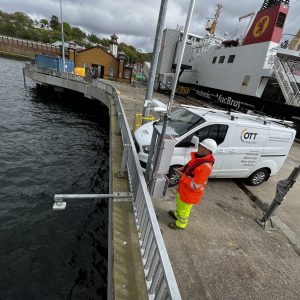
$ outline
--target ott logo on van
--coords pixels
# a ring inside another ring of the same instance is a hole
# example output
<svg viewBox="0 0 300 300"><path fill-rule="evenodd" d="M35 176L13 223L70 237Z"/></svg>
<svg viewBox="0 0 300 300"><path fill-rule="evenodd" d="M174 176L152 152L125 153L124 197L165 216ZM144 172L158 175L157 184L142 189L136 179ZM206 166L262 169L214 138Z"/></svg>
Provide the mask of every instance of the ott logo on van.
<svg viewBox="0 0 300 300"><path fill-rule="evenodd" d="M240 137L242 142L245 143L252 143L250 144L256 143L256 138L258 134L258 133L253 132L249 132L247 128L243 130Z"/></svg>

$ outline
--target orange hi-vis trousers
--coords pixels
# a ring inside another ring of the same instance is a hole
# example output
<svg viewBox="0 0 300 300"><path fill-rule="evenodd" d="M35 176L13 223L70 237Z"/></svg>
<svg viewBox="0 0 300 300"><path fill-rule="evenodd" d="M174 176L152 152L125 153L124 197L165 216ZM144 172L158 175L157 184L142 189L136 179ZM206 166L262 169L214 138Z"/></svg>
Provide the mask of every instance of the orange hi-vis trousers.
<svg viewBox="0 0 300 300"><path fill-rule="evenodd" d="M176 226L180 228L184 228L187 226L190 213L193 206L193 204L189 204L182 201L181 201L179 193L177 193L176 200L176 204L175 217L177 218L176 222Z"/></svg>

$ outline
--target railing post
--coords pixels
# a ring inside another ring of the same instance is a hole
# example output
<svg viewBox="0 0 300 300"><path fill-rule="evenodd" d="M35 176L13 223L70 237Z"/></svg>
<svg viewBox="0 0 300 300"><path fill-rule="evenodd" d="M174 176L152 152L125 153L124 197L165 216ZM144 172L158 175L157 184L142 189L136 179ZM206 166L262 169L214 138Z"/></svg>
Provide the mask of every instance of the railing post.
<svg viewBox="0 0 300 300"><path fill-rule="evenodd" d="M119 173L119 177L125 177L125 173L127 170L127 163L128 159L129 147L131 147L131 145L129 144L124 144L122 160Z"/></svg>
<svg viewBox="0 0 300 300"><path fill-rule="evenodd" d="M121 128L122 124L122 120L121 119L122 113L118 112L117 113L117 121L118 119L117 134L121 135L119 134L122 132Z"/></svg>

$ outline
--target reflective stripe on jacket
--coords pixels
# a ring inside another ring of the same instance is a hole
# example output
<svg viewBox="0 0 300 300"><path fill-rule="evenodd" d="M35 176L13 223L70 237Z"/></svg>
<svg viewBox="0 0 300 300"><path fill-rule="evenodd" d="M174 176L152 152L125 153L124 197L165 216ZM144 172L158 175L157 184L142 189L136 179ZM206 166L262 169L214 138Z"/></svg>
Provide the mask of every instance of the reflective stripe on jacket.
<svg viewBox="0 0 300 300"><path fill-rule="evenodd" d="M180 178L178 192L182 201L186 203L193 204L198 204L201 200L208 178L211 173L212 169L212 163L206 162L201 164L193 170L192 176L189 176L184 173ZM189 164L194 162L197 158L195 156L196 153L192 153L192 159ZM212 156L210 155L202 158L205 159Z"/></svg>

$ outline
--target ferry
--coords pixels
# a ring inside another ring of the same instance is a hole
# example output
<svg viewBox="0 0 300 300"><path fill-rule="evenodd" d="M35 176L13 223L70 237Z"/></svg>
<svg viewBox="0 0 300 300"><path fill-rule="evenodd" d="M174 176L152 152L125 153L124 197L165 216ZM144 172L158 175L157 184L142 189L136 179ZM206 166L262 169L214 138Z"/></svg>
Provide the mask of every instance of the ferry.
<svg viewBox="0 0 300 300"><path fill-rule="evenodd" d="M253 111L262 114L282 119L300 122L300 32L295 36L287 35L293 39L288 40L283 33L284 27L289 9L289 0L265 0L258 12L247 15L252 17L243 39L228 39L214 35L217 20L222 5L218 4L214 22L206 29L210 32L205 38L190 34L188 40L185 51L179 79L179 85L188 87L192 95L231 110ZM174 55L169 51L172 46L172 30L166 29L164 33L158 71L159 81L163 86L168 85L168 79L176 66L176 54L183 33L178 30L178 42L174 46ZM167 60L163 58L168 56L174 58L168 73Z"/></svg>

